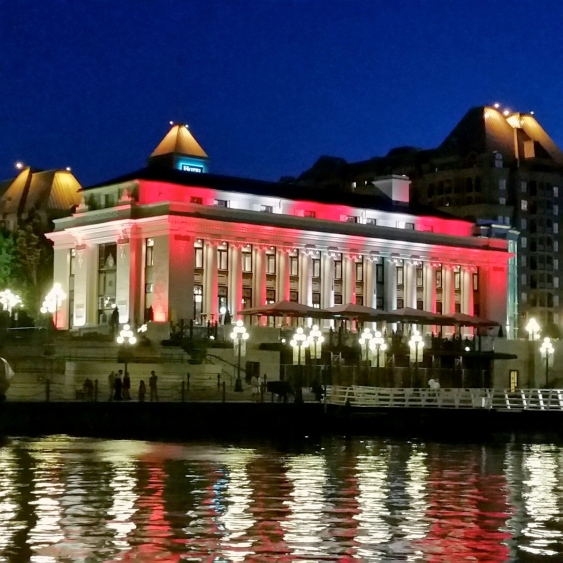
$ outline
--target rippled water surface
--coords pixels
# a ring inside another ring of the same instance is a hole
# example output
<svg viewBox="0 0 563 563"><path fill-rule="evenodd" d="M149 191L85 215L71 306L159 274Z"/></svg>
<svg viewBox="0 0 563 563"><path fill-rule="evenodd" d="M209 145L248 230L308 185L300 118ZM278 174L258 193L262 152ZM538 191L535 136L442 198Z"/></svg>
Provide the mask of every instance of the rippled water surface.
<svg viewBox="0 0 563 563"><path fill-rule="evenodd" d="M331 439L318 443L309 440L282 447L262 443L239 445L211 444L170 444L149 442L79 439L62 436L43 439L10 439L0 449L0 561L209 561L410 561L433 562L480 561L563 561L562 488L563 449L558 445L503 443L491 445L446 444L372 439Z"/></svg>

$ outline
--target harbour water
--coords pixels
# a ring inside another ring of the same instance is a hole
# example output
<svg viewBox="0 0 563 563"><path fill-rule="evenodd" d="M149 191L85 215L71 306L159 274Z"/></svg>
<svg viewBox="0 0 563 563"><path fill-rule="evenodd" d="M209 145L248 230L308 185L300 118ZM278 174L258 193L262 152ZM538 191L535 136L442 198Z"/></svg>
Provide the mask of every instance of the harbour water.
<svg viewBox="0 0 563 563"><path fill-rule="evenodd" d="M0 447L0 561L60 562L65 561L194 561L217 562L240 561L359 561L482 562L563 560L563 446L548 440L520 441L514 438L489 443L454 443L373 438L305 438L296 442L210 442L176 443L89 439L56 436L44 438L9 438Z"/></svg>

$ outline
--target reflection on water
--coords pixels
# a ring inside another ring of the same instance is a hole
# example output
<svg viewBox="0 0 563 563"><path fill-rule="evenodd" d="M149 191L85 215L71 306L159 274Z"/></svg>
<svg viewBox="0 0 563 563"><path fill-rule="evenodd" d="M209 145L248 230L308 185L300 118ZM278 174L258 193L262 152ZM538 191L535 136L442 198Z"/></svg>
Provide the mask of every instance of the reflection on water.
<svg viewBox="0 0 563 563"><path fill-rule="evenodd" d="M135 441L87 440L61 436L45 439L13 439L0 448L0 560L46 563L61 561L339 561L485 562L563 560L562 484L563 450L559 445L533 444L458 445L374 439L328 439L320 443L302 443L280 449L260 442L246 447L211 444L164 444Z"/></svg>

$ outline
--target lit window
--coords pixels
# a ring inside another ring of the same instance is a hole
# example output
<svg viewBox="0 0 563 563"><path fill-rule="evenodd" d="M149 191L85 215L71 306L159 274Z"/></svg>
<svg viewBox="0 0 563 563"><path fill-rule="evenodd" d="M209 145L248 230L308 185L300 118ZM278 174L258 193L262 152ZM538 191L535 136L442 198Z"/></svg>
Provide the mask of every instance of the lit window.
<svg viewBox="0 0 563 563"><path fill-rule="evenodd" d="M196 197L192 196L190 199L190 203L196 204L200 204L200 206L203 202L202 198L200 197Z"/></svg>
<svg viewBox="0 0 563 563"><path fill-rule="evenodd" d="M362 282L363 280L363 262L360 261L355 263L356 275L356 281L358 282Z"/></svg>
<svg viewBox="0 0 563 563"><path fill-rule="evenodd" d="M522 292L521 295L521 302L523 303L527 303L527 294L526 292Z"/></svg>
<svg viewBox="0 0 563 563"><path fill-rule="evenodd" d="M505 216L504 219L504 224L507 225L511 225L511 218L507 216Z"/></svg>
<svg viewBox="0 0 563 563"><path fill-rule="evenodd" d="M315 308L320 308L320 293L318 292L313 292L312 295L312 306Z"/></svg>
<svg viewBox="0 0 563 563"><path fill-rule="evenodd" d="M414 230L415 227L414 223L411 223L407 222L404 224L404 228L408 230Z"/></svg>
<svg viewBox="0 0 563 563"><path fill-rule="evenodd" d="M423 287L423 267L421 266L417 266L416 269L416 286L419 288Z"/></svg>
<svg viewBox="0 0 563 563"><path fill-rule="evenodd" d="M217 251L217 259L218 263L217 266L218 270L222 270L223 271L228 270L228 248L224 247L222 248L218 248Z"/></svg>
<svg viewBox="0 0 563 563"><path fill-rule="evenodd" d="M499 200L499 204L504 205L506 204L506 198L504 197L500 197Z"/></svg>
<svg viewBox="0 0 563 563"><path fill-rule="evenodd" d="M397 266L396 271L397 286L402 286L404 283L404 270L402 266Z"/></svg>
<svg viewBox="0 0 563 563"><path fill-rule="evenodd" d="M366 224L368 225L375 226L377 224L377 220L374 218L367 218L366 220Z"/></svg>
<svg viewBox="0 0 563 563"><path fill-rule="evenodd" d="M356 182L354 182L356 181L352 182L351 186L353 187L351 188L356 188Z"/></svg>
<svg viewBox="0 0 563 563"><path fill-rule="evenodd" d="M334 280L342 280L342 259L340 254L339 258L334 260Z"/></svg>
<svg viewBox="0 0 563 563"><path fill-rule="evenodd" d="M558 234L558 223L554 223L553 226L553 232L554 234Z"/></svg>
<svg viewBox="0 0 563 563"><path fill-rule="evenodd" d="M153 283L149 283L145 284L145 293L148 294L153 293Z"/></svg>
<svg viewBox="0 0 563 563"><path fill-rule="evenodd" d="M145 263L146 267L150 267L153 266L154 262L153 252L154 248L154 239L150 238L147 238L146 243L146 252Z"/></svg>
<svg viewBox="0 0 563 563"><path fill-rule="evenodd" d="M556 275L553 279L553 286L554 288L558 288L559 286L559 279Z"/></svg>
<svg viewBox="0 0 563 563"><path fill-rule="evenodd" d="M243 249L241 254L242 270L244 273L248 273L252 272L252 249L249 245Z"/></svg>
<svg viewBox="0 0 563 563"><path fill-rule="evenodd" d="M473 275L473 289L474 291L478 291L479 289L479 276L478 272L474 272Z"/></svg>
<svg viewBox="0 0 563 563"><path fill-rule="evenodd" d="M526 274L522 274L521 277L521 284L522 286L526 286L527 284L527 276Z"/></svg>
<svg viewBox="0 0 563 563"><path fill-rule="evenodd" d="M521 200L521 210L526 211L527 211L528 207L527 202L528 204L527 200Z"/></svg>
<svg viewBox="0 0 563 563"><path fill-rule="evenodd" d="M214 205L220 207L228 207L228 201L226 200L220 200L216 199L215 201L214 199Z"/></svg>
<svg viewBox="0 0 563 563"><path fill-rule="evenodd" d="M521 240L521 247L523 248L527 248L527 239L526 237L522 237Z"/></svg>
<svg viewBox="0 0 563 563"><path fill-rule="evenodd" d="M315 278L320 278L321 276L321 260L319 259L313 259L312 262L312 277Z"/></svg>
<svg viewBox="0 0 563 563"><path fill-rule="evenodd" d="M499 182L499 190L503 191L506 190L506 179L500 179Z"/></svg>
<svg viewBox="0 0 563 563"><path fill-rule="evenodd" d="M266 257L266 273L270 275L275 275L276 273L276 258L275 254L267 254Z"/></svg>
<svg viewBox="0 0 563 563"><path fill-rule="evenodd" d="M296 255L290 256L289 259L290 272L290 276L298 276L299 274L299 257L297 253Z"/></svg>
<svg viewBox="0 0 563 563"><path fill-rule="evenodd" d="M203 248L201 247L197 247L193 250L195 250L195 268L198 269L202 269L203 267Z"/></svg>
<svg viewBox="0 0 563 563"><path fill-rule="evenodd" d="M525 255L522 255L521 258L521 265L522 267L526 267L527 263L527 259Z"/></svg>
<svg viewBox="0 0 563 563"><path fill-rule="evenodd" d="M521 193L526 193L527 191L527 183L524 181L522 181L520 185L520 189Z"/></svg>
<svg viewBox="0 0 563 563"><path fill-rule="evenodd" d="M456 290L460 290L461 286L461 274L459 271L455 271L457 272L454 272L454 289Z"/></svg>
<svg viewBox="0 0 563 563"><path fill-rule="evenodd" d="M558 187L554 186L556 187L553 187L553 195L554 197L558 197Z"/></svg>
<svg viewBox="0 0 563 563"><path fill-rule="evenodd" d="M437 289L441 289L442 287L442 271L439 269L437 269L435 273L436 287Z"/></svg>
<svg viewBox="0 0 563 563"><path fill-rule="evenodd" d="M554 204L553 207L553 213L554 215L558 215L558 204Z"/></svg>

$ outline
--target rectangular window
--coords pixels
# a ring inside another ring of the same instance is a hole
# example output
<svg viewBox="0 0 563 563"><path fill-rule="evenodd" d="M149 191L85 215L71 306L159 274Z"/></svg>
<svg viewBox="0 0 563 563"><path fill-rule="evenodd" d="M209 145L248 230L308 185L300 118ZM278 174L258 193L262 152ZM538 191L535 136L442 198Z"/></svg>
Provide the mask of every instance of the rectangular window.
<svg viewBox="0 0 563 563"><path fill-rule="evenodd" d="M376 300L377 301L376 308L379 309L383 309L384 306L383 297L377 297Z"/></svg>
<svg viewBox="0 0 563 563"><path fill-rule="evenodd" d="M147 238L146 241L146 250L145 263L146 267L150 267L154 265L153 248L154 250L154 239L152 238Z"/></svg>
<svg viewBox="0 0 563 563"><path fill-rule="evenodd" d="M312 306L315 308L320 308L320 298L321 296L319 292L313 292L312 295Z"/></svg>
<svg viewBox="0 0 563 563"><path fill-rule="evenodd" d="M558 241L553 241L553 250L554 252L558 252Z"/></svg>
<svg viewBox="0 0 563 563"><path fill-rule="evenodd" d="M558 197L558 187L554 186L553 189L553 195L554 197Z"/></svg>
<svg viewBox="0 0 563 563"><path fill-rule="evenodd" d="M357 262L355 263L356 275L356 281L359 282L363 282L363 262Z"/></svg>
<svg viewBox="0 0 563 563"><path fill-rule="evenodd" d="M358 218L359 217L350 215L346 217L346 222L352 223L356 223L358 222Z"/></svg>
<svg viewBox="0 0 563 563"><path fill-rule="evenodd" d="M554 204L553 207L553 213L554 215L558 215L558 204Z"/></svg>
<svg viewBox="0 0 563 563"><path fill-rule="evenodd" d="M304 213L304 217L309 218L315 218L316 216L316 212L311 210L305 210Z"/></svg>
<svg viewBox="0 0 563 563"><path fill-rule="evenodd" d="M526 211L527 211L528 207L528 204L527 200L521 200L521 210Z"/></svg>
<svg viewBox="0 0 563 563"><path fill-rule="evenodd" d="M506 190L506 179L500 179L499 182L499 190L503 191Z"/></svg>
<svg viewBox="0 0 563 563"><path fill-rule="evenodd" d="M242 259L242 271L245 273L251 273L252 271L252 250L247 247L246 249L242 251L241 255Z"/></svg>
<svg viewBox="0 0 563 563"><path fill-rule="evenodd" d="M455 313L461 313L461 303L455 303L454 309L455 307Z"/></svg>
<svg viewBox="0 0 563 563"><path fill-rule="evenodd" d="M527 263L527 259L525 255L522 255L520 259L522 268L523 267L526 267Z"/></svg>
<svg viewBox="0 0 563 563"><path fill-rule="evenodd" d="M407 230L414 230L415 228L415 224L413 223L407 222L404 224L404 228Z"/></svg>
<svg viewBox="0 0 563 563"><path fill-rule="evenodd" d="M275 254L267 254L266 257L266 273L270 275L275 275L276 273L276 258Z"/></svg>
<svg viewBox="0 0 563 563"><path fill-rule="evenodd" d="M225 208L229 207L228 202L227 200L221 200L215 199L214 201L214 205L219 207L223 207Z"/></svg>
<svg viewBox="0 0 563 563"><path fill-rule="evenodd" d="M527 248L527 239L526 237L522 237L521 240L521 248Z"/></svg>
<svg viewBox="0 0 563 563"><path fill-rule="evenodd" d="M437 289L441 289L442 287L442 271L439 269L437 269L435 273L436 287Z"/></svg>
<svg viewBox="0 0 563 563"><path fill-rule="evenodd" d="M201 247L195 247L195 268L198 269L202 269L203 267L203 248Z"/></svg>
<svg viewBox="0 0 563 563"><path fill-rule="evenodd" d="M312 262L312 277L315 278L320 278L321 276L321 260L319 259L313 259Z"/></svg>
<svg viewBox="0 0 563 563"><path fill-rule="evenodd" d="M343 303L342 295L340 294L335 294L334 297L334 301L335 305L342 305Z"/></svg>
<svg viewBox="0 0 563 563"><path fill-rule="evenodd" d="M526 274L522 274L521 277L521 284L522 286L526 286L527 284L527 276Z"/></svg>
<svg viewBox="0 0 563 563"><path fill-rule="evenodd" d="M526 292L522 292L521 295L521 302L523 303L527 303L527 294Z"/></svg>
<svg viewBox="0 0 563 563"><path fill-rule="evenodd" d="M228 288L225 286L218 286L218 311L220 314L223 309L225 311L228 307Z"/></svg>
<svg viewBox="0 0 563 563"><path fill-rule="evenodd" d="M363 305L363 296L359 295L360 296L356 296L356 304L359 305Z"/></svg>
<svg viewBox="0 0 563 563"><path fill-rule="evenodd" d="M460 290L461 284L461 274L459 271L455 271L457 272L454 272L454 289L456 290Z"/></svg>
<svg viewBox="0 0 563 563"><path fill-rule="evenodd" d="M271 289L267 289L266 292L266 304L271 304L275 303L276 299L276 294L275 290Z"/></svg>
<svg viewBox="0 0 563 563"><path fill-rule="evenodd" d="M153 283L149 283L145 284L145 293L148 294L153 293Z"/></svg>
<svg viewBox="0 0 563 563"><path fill-rule="evenodd" d="M228 249L226 248L218 248L217 253L217 259L218 263L217 266L218 270L228 270Z"/></svg>
<svg viewBox="0 0 563 563"><path fill-rule="evenodd" d="M195 204L200 204L200 206L203 202L203 200L201 197L197 197L194 196L190 197L190 203Z"/></svg>
<svg viewBox="0 0 563 563"><path fill-rule="evenodd" d="M298 255L296 256L291 256L289 257L290 267L290 276L298 276L299 274L299 259Z"/></svg>
<svg viewBox="0 0 563 563"><path fill-rule="evenodd" d="M201 315L203 311L203 285L194 285L194 289L193 292L194 296L193 309L193 314L194 320L199 321Z"/></svg>
<svg viewBox="0 0 563 563"><path fill-rule="evenodd" d="M252 288L247 287L243 287L242 290L242 308L245 309L250 308L252 305Z"/></svg>
<svg viewBox="0 0 563 563"><path fill-rule="evenodd" d="M260 211L266 213L273 213L273 206L267 205L261 205Z"/></svg>
<svg viewBox="0 0 563 563"><path fill-rule="evenodd" d="M416 286L419 288L423 287L424 283L423 282L423 268L422 266L418 266L417 268L416 266Z"/></svg>
<svg viewBox="0 0 563 563"><path fill-rule="evenodd" d="M523 229L523 230L527 229L527 220L524 218L522 218L521 221L521 229Z"/></svg>
<svg viewBox="0 0 563 563"><path fill-rule="evenodd" d="M70 276L74 275L75 273L76 252L76 250L75 249L71 249L70 252L70 265L69 272Z"/></svg>
<svg viewBox="0 0 563 563"><path fill-rule="evenodd" d="M397 266L396 271L397 286L402 286L404 283L404 270L402 266Z"/></svg>
<svg viewBox="0 0 563 563"><path fill-rule="evenodd" d="M473 273L473 289L474 291L478 291L479 289L479 277L478 272L474 272L476 273Z"/></svg>
<svg viewBox="0 0 563 563"><path fill-rule="evenodd" d="M436 304L436 311L438 314L442 314L443 310L443 306L441 301L437 301Z"/></svg>
<svg viewBox="0 0 563 563"><path fill-rule="evenodd" d="M527 183L524 181L523 180L520 184L520 189L521 193L526 193L527 191Z"/></svg>
<svg viewBox="0 0 563 563"><path fill-rule="evenodd" d="M500 197L499 200L499 204L502 205L506 205L506 198L504 197Z"/></svg>
<svg viewBox="0 0 563 563"><path fill-rule="evenodd" d="M424 304L423 300L417 300L417 307L415 307L419 310L423 310L424 308Z"/></svg>
<svg viewBox="0 0 563 563"><path fill-rule="evenodd" d="M334 280L341 280L342 278L342 262L341 257L339 260L335 260L334 263Z"/></svg>
<svg viewBox="0 0 563 563"><path fill-rule="evenodd" d="M397 298L397 309L401 309L404 308L404 302L403 298Z"/></svg>
<svg viewBox="0 0 563 563"><path fill-rule="evenodd" d="M296 291L290 291L289 296L291 302L298 302L298 292Z"/></svg>
<svg viewBox="0 0 563 563"><path fill-rule="evenodd" d="M376 264L376 283L381 284L385 283L384 282L384 273L383 264Z"/></svg>
<svg viewBox="0 0 563 563"><path fill-rule="evenodd" d="M369 225L373 226L377 225L377 220L374 218L367 218L366 220L366 224Z"/></svg>

